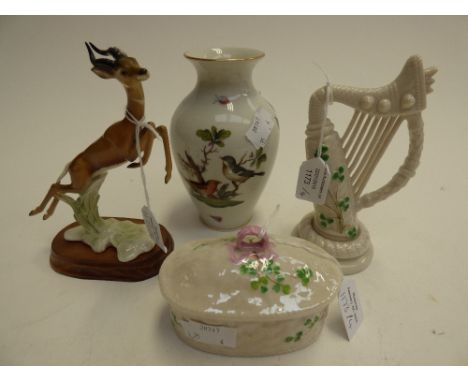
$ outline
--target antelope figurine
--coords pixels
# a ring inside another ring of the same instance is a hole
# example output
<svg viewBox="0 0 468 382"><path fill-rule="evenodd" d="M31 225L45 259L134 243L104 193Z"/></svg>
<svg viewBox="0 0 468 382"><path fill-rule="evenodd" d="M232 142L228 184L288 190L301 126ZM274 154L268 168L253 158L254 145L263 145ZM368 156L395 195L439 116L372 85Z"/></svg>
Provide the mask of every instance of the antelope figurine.
<svg viewBox="0 0 468 382"><path fill-rule="evenodd" d="M116 79L123 85L127 95L127 106L124 118L108 127L102 136L74 158L65 168L56 183L52 184L40 205L30 212L30 216L41 213L52 199L49 207L43 216L44 220L48 219L54 212L59 200L65 200L65 193L75 193L81 195L92 185L94 181L106 174L108 169L130 162L127 168L137 168L146 164L150 156L154 138L154 131L160 135L164 144L165 158L165 184L170 180L172 167L167 129L164 125L156 127L152 122L144 122L145 105L143 88L141 82L149 78L148 70L140 66L136 59L128 56L117 48L112 47L105 50L101 50L91 43L85 42L93 68L91 70L102 79ZM141 127L138 137L142 154L141 161L135 162L139 156L136 144L136 129ZM60 184L60 180L68 173L71 179L70 184ZM105 57L107 58L95 58L95 52Z"/></svg>

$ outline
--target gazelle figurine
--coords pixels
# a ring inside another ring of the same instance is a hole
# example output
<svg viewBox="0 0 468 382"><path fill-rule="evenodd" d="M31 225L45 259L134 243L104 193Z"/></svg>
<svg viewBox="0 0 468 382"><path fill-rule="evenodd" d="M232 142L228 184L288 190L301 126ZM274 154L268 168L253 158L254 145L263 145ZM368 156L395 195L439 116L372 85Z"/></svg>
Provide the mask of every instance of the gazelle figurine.
<svg viewBox="0 0 468 382"><path fill-rule="evenodd" d="M332 100L354 108L354 113L344 134L341 138L334 129L333 123L325 117L326 103L326 88L321 88L311 95L309 107L309 121L306 132L306 150L307 160L317 155L322 128L324 129L321 157L328 165L331 177L325 203L321 205L314 205L315 212L306 215L293 231L293 235L309 240L322 247L339 261L345 274L356 273L366 268L372 259L373 250L367 229L358 220L356 214L360 209L370 207L400 190L415 173L421 155L423 144L423 122L421 114L426 107L426 95L432 91L433 76L438 71L434 67L424 69L421 58L413 55L407 61L398 77L388 85L373 89L367 89L336 85L331 85ZM405 121L409 130L409 148L408 155L401 167L388 183L375 191L362 195L364 189L372 173L399 127Z"/></svg>
<svg viewBox="0 0 468 382"><path fill-rule="evenodd" d="M52 184L41 204L30 212L31 216L42 212L53 197L53 200L43 219L47 219L53 214L62 194L67 193L75 193L82 194L89 186L94 178L109 168L131 162L127 167L134 168L146 164L151 153L154 137L150 130L144 129L140 134L141 149L144 153L141 164L133 162L137 159L137 152L135 142L135 123L130 119L132 115L138 121L144 117L144 94L141 82L149 78L149 72L138 64L135 58L129 57L117 48L110 48L104 51L97 48L91 43L86 43L90 59L93 66L92 70L95 74L104 79L117 79L125 88L128 100L127 104L126 115L122 120L115 123L108 128L101 137L73 159L66 167L56 183ZM163 138L166 160L166 173L165 182L167 183L171 176L172 167L167 130L165 126L160 126L155 129ZM61 184L60 180L68 173L71 179L71 184ZM93 50L102 55L111 56L113 60L105 58L96 59Z"/></svg>
<svg viewBox="0 0 468 382"><path fill-rule="evenodd" d="M155 127L154 123L145 121L145 103L142 82L150 77L148 70L140 66L136 59L128 56L117 48L113 47L106 50L99 49L91 43L85 42L94 73L104 79L116 79L123 85L127 95L127 106L124 118L108 127L102 136L74 158L65 168L56 183L52 184L40 205L31 211L30 215L40 214L50 204L43 217L44 221L51 216L60 200L65 201L72 206L77 221L81 226L65 232L65 238L69 240L82 240L91 246L95 252L102 252L111 244L117 248L119 260L129 261L153 247L154 243L147 236L141 245L135 244L135 233L128 226L129 222L120 222L114 219L100 219L97 210L98 191L109 169L130 162L127 168L137 168L146 164L150 156L156 133L162 137L165 154L165 184L170 180L172 167L167 128L163 126ZM69 173L71 181L68 185L60 183L63 177ZM144 234L144 226L135 223L140 234ZM126 244L122 242L122 235L133 238ZM67 194L74 193L80 196L75 200ZM117 240L110 231L119 232ZM96 58L95 53L106 57ZM117 226L110 230L109 224Z"/></svg>

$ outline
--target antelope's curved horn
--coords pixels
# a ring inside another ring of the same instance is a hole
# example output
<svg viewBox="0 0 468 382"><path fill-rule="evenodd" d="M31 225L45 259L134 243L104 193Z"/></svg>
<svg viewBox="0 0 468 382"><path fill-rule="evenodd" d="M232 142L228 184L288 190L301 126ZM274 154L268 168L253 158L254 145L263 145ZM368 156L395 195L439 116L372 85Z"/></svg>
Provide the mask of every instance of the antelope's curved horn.
<svg viewBox="0 0 468 382"><path fill-rule="evenodd" d="M102 55L106 55L104 56L111 55L114 59L118 59L121 57L128 56L118 48L116 47L111 47L106 50L102 50L98 48L92 43L90 41L89 45L90 44L94 51Z"/></svg>
<svg viewBox="0 0 468 382"><path fill-rule="evenodd" d="M115 61L108 59L104 58L96 59L93 50L96 47L91 43L85 42L86 47L88 51L91 63L97 68L108 71L115 69ZM104 51L97 50L98 53L103 54Z"/></svg>
<svg viewBox="0 0 468 382"><path fill-rule="evenodd" d="M88 52L91 63L94 65L96 64L96 59L94 53L91 48L90 45L90 43L86 42L85 43L86 47ZM92 43L91 46L93 46Z"/></svg>
<svg viewBox="0 0 468 382"><path fill-rule="evenodd" d="M89 44L95 52L99 53L99 54L107 56L108 54L109 56L109 50L111 49L103 50L102 50L96 47L93 43L89 42Z"/></svg>

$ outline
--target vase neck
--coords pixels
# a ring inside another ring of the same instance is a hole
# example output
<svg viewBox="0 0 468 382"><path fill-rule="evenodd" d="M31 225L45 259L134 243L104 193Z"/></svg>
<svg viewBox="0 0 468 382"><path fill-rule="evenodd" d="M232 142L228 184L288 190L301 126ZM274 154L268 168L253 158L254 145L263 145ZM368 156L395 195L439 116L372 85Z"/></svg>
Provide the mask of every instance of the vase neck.
<svg viewBox="0 0 468 382"><path fill-rule="evenodd" d="M198 78L196 88L208 88L225 89L230 92L237 91L244 92L248 90L251 91L256 91L252 81L252 71L257 61L214 62L212 61L192 61L197 71Z"/></svg>

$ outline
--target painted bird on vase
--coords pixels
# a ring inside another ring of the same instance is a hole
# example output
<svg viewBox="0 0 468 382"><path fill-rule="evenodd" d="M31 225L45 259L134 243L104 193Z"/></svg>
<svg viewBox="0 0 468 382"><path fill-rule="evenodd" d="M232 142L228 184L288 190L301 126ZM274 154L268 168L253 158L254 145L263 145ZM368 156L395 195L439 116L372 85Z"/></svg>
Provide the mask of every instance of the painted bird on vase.
<svg viewBox="0 0 468 382"><path fill-rule="evenodd" d="M244 182L250 178L254 176L263 176L266 172L256 172L252 170L243 167L237 163L234 157L228 155L221 157L223 164L223 172L224 176L236 185Z"/></svg>
<svg viewBox="0 0 468 382"><path fill-rule="evenodd" d="M196 192L202 195L202 196L209 197L213 195L217 190L218 186L220 182L216 180L209 180L205 182L196 182L189 180L188 181L189 183L191 188Z"/></svg>

